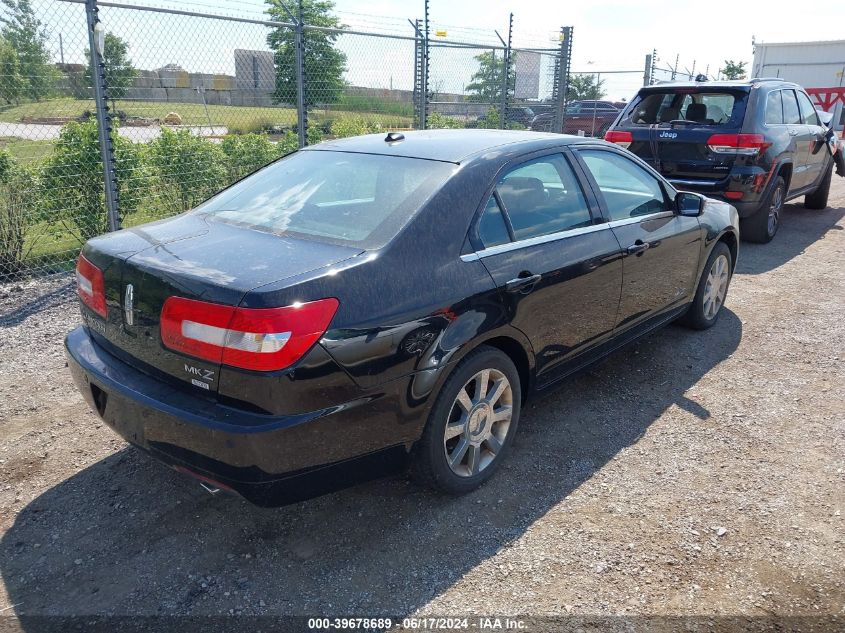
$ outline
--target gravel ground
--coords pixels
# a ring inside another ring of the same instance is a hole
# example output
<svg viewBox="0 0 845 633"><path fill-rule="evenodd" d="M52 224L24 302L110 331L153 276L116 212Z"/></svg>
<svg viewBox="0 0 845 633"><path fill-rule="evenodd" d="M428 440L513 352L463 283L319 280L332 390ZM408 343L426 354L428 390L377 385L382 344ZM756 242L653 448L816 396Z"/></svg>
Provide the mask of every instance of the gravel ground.
<svg viewBox="0 0 845 633"><path fill-rule="evenodd" d="M845 406L841 392L845 375L845 181L836 178L830 208L820 213L789 204L778 237L768 246L744 244L725 311L716 327L701 334L672 326L629 347L545 397L528 403L508 464L487 486L463 498L445 498L420 489L398 476L281 509L258 509L233 496L210 496L193 483L129 447L91 414L73 387L63 357L62 336L79 321L68 278L0 287L0 611L21 616L84 614L153 615L159 614L440 615L498 614L595 616L634 615L742 616L733 623L744 627L764 617L845 617Z"/></svg>

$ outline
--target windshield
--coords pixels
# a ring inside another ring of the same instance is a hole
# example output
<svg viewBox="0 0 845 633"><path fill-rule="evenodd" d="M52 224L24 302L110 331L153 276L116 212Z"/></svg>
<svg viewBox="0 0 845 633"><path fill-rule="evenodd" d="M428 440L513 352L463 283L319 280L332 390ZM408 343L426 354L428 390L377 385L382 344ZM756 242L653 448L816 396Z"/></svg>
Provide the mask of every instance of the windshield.
<svg viewBox="0 0 845 633"><path fill-rule="evenodd" d="M740 101L740 96L731 92L716 92L668 90L664 92L648 92L631 111L629 117L630 122L636 125L649 125L657 123L668 123L674 121L687 121L699 125L724 125L732 119L735 109Z"/></svg>
<svg viewBox="0 0 845 633"><path fill-rule="evenodd" d="M223 191L196 208L194 212L204 214L214 219L279 234L291 234L357 246L364 249L377 248L388 242L414 214L421 204L447 180L455 166L447 163L400 157L328 151L300 151L268 166Z"/></svg>

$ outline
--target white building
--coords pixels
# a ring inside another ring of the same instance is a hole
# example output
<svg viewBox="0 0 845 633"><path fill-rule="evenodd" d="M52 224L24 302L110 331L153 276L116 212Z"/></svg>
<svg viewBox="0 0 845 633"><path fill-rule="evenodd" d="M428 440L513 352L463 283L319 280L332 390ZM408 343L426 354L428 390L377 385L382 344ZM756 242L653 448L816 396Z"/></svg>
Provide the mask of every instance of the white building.
<svg viewBox="0 0 845 633"><path fill-rule="evenodd" d="M845 120L845 61L845 40L830 41L779 43L755 43L751 77L780 77L803 86L820 107L834 114L834 119L840 128Z"/></svg>

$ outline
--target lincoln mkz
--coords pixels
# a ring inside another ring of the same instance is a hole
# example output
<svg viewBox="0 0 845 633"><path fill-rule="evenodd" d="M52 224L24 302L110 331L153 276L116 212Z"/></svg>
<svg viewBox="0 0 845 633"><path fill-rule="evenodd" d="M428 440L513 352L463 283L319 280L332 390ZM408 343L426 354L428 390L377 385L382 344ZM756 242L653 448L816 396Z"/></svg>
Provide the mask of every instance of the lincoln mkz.
<svg viewBox="0 0 845 633"><path fill-rule="evenodd" d="M83 324L65 338L69 365L78 388L95 411L125 440L212 488L233 490L258 505L291 503L406 467L417 480L452 495L471 491L494 474L511 446L525 400L636 338L678 319L699 330L717 322L736 261L739 235L737 212L729 204L678 191L648 165L622 148L600 140L518 131L441 130L366 136L320 143L272 163L182 215L89 240L78 259L77 276Z"/></svg>

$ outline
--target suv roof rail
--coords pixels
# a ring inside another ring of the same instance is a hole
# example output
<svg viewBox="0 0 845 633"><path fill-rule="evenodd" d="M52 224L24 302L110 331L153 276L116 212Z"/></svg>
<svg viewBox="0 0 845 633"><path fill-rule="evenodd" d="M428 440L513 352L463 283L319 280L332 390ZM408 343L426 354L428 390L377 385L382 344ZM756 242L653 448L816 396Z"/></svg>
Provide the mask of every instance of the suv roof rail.
<svg viewBox="0 0 845 633"><path fill-rule="evenodd" d="M758 78L753 78L749 81L752 83L755 83L767 81L776 81L783 82L787 81L783 78L777 77L760 77Z"/></svg>

